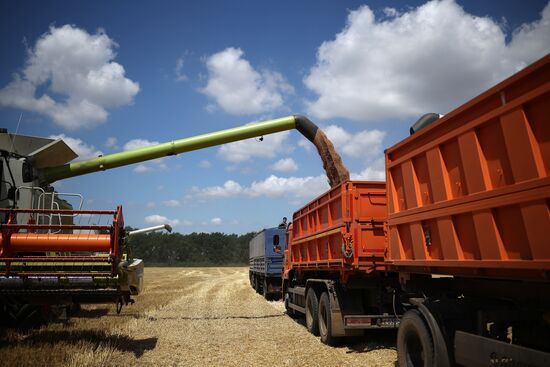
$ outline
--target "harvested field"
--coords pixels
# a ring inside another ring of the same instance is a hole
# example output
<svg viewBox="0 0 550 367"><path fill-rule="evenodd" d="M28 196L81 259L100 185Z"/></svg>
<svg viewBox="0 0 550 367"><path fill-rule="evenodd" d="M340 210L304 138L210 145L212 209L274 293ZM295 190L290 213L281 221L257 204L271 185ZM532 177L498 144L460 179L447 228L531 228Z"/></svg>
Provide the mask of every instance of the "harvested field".
<svg viewBox="0 0 550 367"><path fill-rule="evenodd" d="M396 358L395 343L395 332L372 335L361 339L347 340L342 346L334 348L321 344L318 338L308 333L302 324L285 315L282 302L267 302L248 285L248 268L146 268L146 291L136 298L136 304L124 308L119 316L112 305L84 306L70 321L53 323L39 329L27 331L3 330L0 336L0 365L15 366L109 366L113 365L224 366L394 366Z"/></svg>

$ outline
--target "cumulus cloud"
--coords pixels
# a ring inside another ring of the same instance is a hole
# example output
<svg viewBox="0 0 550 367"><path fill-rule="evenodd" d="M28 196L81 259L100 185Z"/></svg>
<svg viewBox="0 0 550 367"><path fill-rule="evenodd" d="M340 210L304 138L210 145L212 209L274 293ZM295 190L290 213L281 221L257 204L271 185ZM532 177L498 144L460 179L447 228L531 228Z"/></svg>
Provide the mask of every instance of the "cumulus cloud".
<svg viewBox="0 0 550 367"><path fill-rule="evenodd" d="M202 188L195 187L192 191L195 196L206 199L241 196L250 197L259 197L263 196L272 198L279 197L312 198L328 189L327 179L325 175L301 177L279 177L275 175L271 175L265 179L260 181L254 181L248 186L243 186L236 182L231 180L226 181L223 186L213 186Z"/></svg>
<svg viewBox="0 0 550 367"><path fill-rule="evenodd" d="M550 49L550 4L544 8L539 21L524 25L512 32L511 41L507 44L505 32L496 21L488 17L478 17L467 13L453 0L433 1L404 12L386 8L382 19L377 19L371 9L366 5L350 12L345 27L333 40L322 43L318 50L316 63L304 80L305 85L319 96L307 102L308 112L318 118L342 117L357 120L415 117L428 112L446 112L464 102L533 61L545 55Z"/></svg>
<svg viewBox="0 0 550 367"><path fill-rule="evenodd" d="M382 154L383 150L382 145L386 133L379 130L364 130L357 133L350 133L340 126L334 125L330 125L323 130L329 139L330 139L338 151L347 156L356 158L361 157L371 157L377 155Z"/></svg>
<svg viewBox="0 0 550 367"><path fill-rule="evenodd" d="M125 77L125 71L123 66L113 61L117 44L101 30L94 35L69 24L58 28L53 26L38 39L34 47L28 50L24 67L18 72L14 73L13 80L0 91L0 106L9 106L46 115L59 125L71 129L95 126L104 122L108 116L107 109L132 103L134 96L139 92L139 84Z"/></svg>
<svg viewBox="0 0 550 367"><path fill-rule="evenodd" d="M215 218L212 218L210 222L212 223L210 224L216 225L220 225L224 222L223 221L222 219L218 217L213 217Z"/></svg>
<svg viewBox="0 0 550 367"><path fill-rule="evenodd" d="M271 168L276 171L287 172L292 171L296 171L298 170L298 166L294 159L290 158L285 158L279 160L272 165Z"/></svg>
<svg viewBox="0 0 550 367"><path fill-rule="evenodd" d="M138 173L146 173L151 172L156 170L154 169L166 169L167 167L164 162L164 158L159 158L152 161L144 163L139 164L133 168L133 172ZM141 139L133 139L124 144L123 150L126 151L143 148L153 145L159 144L159 141L150 141L146 139ZM155 162L153 167L152 162Z"/></svg>
<svg viewBox="0 0 550 367"><path fill-rule="evenodd" d="M52 139L61 139L78 155L80 159L87 159L96 157L103 154L101 151L96 149L93 145L89 145L82 141L81 139L69 137L64 134L57 135L50 135L49 138Z"/></svg>
<svg viewBox="0 0 550 367"><path fill-rule="evenodd" d="M207 187L200 189L197 187L193 187L192 191L197 194L201 197L212 198L229 197L238 195L243 192L243 187L238 183L232 180L227 180L223 186L213 186Z"/></svg>
<svg viewBox="0 0 550 367"><path fill-rule="evenodd" d="M152 225L159 224L168 224L172 226L177 226L181 222L177 219L169 219L166 217L161 215L155 214L147 216L144 218L144 222L148 224L154 224Z"/></svg>
<svg viewBox="0 0 550 367"><path fill-rule="evenodd" d="M158 141L150 141L146 139L133 139L124 144L123 148L125 151L143 148L148 146L160 144L159 143Z"/></svg>
<svg viewBox="0 0 550 367"><path fill-rule="evenodd" d="M258 139L250 139L238 141L231 143L222 145L218 151L218 157L229 162L238 163L248 161L255 157L264 158L272 158L292 151L292 147L287 144L290 134L287 130L283 132L266 135L262 142Z"/></svg>
<svg viewBox="0 0 550 367"><path fill-rule="evenodd" d="M243 57L244 53L241 49L231 47L210 56L205 60L208 72L208 80L206 86L200 91L215 101L215 105L209 104L206 110L213 111L215 107L219 107L229 114L237 115L256 114L274 110L284 105L284 96L294 92L293 87L289 85L283 76L279 73L266 69L258 71Z"/></svg>
<svg viewBox="0 0 550 367"><path fill-rule="evenodd" d="M350 178L353 180L378 181L385 181L386 178L385 173L385 162L383 156L373 161L370 161L368 166L361 171L357 173L350 173Z"/></svg>

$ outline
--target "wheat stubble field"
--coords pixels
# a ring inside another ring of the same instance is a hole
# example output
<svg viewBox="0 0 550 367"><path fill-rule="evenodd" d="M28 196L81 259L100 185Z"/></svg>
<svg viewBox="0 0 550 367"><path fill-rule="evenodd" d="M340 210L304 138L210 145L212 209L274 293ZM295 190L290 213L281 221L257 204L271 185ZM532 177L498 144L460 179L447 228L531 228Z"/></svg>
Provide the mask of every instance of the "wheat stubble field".
<svg viewBox="0 0 550 367"><path fill-rule="evenodd" d="M308 333L303 324L285 316L283 302L267 302L248 285L248 268L146 268L146 291L137 297L134 305L125 307L118 316L113 305L86 306L68 321L52 323L39 329L27 331L3 330L0 336L0 365L10 366L225 366L395 366L395 333L376 334L358 339L346 340L342 346L334 348L321 344L318 338Z"/></svg>

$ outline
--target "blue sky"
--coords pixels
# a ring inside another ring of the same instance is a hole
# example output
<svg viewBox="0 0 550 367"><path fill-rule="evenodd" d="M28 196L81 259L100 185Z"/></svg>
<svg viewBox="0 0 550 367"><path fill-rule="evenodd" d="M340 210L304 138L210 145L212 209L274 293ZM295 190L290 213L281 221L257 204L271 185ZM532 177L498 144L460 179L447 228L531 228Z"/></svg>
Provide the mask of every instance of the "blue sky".
<svg viewBox="0 0 550 367"><path fill-rule="evenodd" d="M117 2L21 1L0 3L0 125L23 134L64 138L83 158L233 127L253 121L299 113L306 114L326 131L355 179L383 180L383 150L407 136L409 127L423 112L447 112L550 51L550 8L547 1L443 1L259 1ZM127 224L138 227L169 221L182 234L195 231L242 233L274 225L327 188L319 157L296 131L268 136L261 142L253 140L61 181L54 185L59 191L83 193L86 208L111 209L122 203Z"/></svg>

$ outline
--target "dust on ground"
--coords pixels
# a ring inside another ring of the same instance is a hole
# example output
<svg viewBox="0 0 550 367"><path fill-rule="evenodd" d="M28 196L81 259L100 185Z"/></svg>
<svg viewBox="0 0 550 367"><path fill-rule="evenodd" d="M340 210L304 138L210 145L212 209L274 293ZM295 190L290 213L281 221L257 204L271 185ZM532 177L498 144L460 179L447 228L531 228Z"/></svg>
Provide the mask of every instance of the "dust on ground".
<svg viewBox="0 0 550 367"><path fill-rule="evenodd" d="M146 268L146 290L136 298L135 305L125 307L118 316L113 305L86 306L68 321L52 323L39 329L27 331L4 330L0 332L0 365L15 366L113 366L125 365L156 366L376 366L394 366L396 361L395 332L372 333L365 337L346 340L340 347L330 347L322 344L318 338L308 333L302 322L291 319L284 312L283 302L267 301L253 290L248 283L248 268Z"/></svg>

